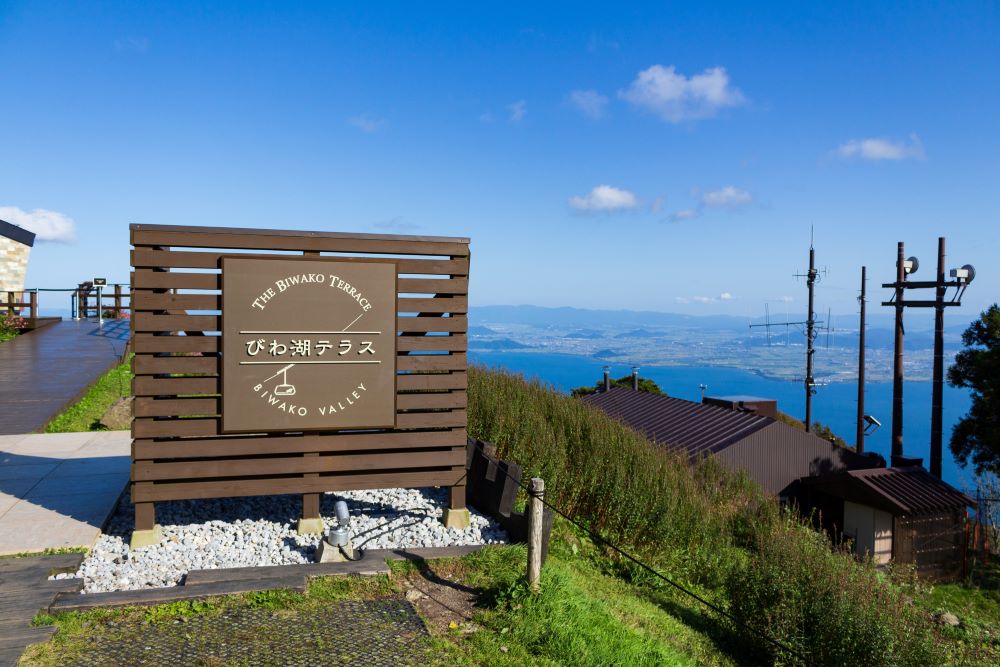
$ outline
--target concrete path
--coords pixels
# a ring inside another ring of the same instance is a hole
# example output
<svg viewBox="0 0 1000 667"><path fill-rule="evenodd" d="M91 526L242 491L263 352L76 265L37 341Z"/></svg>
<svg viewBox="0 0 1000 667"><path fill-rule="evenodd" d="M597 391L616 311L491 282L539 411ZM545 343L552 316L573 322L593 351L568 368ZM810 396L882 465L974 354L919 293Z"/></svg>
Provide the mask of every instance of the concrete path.
<svg viewBox="0 0 1000 667"><path fill-rule="evenodd" d="M70 321L60 322L19 336L0 344L0 434L12 434L40 432L50 420L82 395L90 385L117 362L123 354L129 338L129 322L125 320L109 320L101 327L94 321Z"/></svg>
<svg viewBox="0 0 1000 667"><path fill-rule="evenodd" d="M75 433L0 435L0 555L27 552L40 552L47 548L91 547L129 480L131 436L128 431Z"/></svg>

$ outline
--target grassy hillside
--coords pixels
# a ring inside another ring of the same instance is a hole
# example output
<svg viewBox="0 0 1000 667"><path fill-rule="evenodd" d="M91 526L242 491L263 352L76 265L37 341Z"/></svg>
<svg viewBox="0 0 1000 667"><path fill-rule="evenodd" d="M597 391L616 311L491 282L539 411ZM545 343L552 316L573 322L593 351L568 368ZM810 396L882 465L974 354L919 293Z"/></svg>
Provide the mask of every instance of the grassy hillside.
<svg viewBox="0 0 1000 667"><path fill-rule="evenodd" d="M691 586L738 618L736 625L694 614L713 636L738 642L745 656L768 662L797 662L747 630L748 626L782 641L817 664L888 665L942 664L949 658L928 613L901 588L867 565L860 564L777 506L776 502L744 477L728 473L710 461L691 467L678 457L653 448L640 435L575 400L506 372L470 368L469 435L497 444L499 456L522 463L531 474L545 478L548 499L597 531L639 554L674 579ZM662 586L659 581L607 555L603 565L619 577L652 592ZM691 611L675 606L669 607L682 618Z"/></svg>

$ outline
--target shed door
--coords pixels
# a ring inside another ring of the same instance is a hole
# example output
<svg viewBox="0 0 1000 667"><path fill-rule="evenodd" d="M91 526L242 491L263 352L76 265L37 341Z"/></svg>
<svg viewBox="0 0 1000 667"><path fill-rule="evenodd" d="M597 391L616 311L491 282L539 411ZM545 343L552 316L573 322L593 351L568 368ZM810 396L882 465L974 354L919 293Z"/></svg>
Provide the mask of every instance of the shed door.
<svg viewBox="0 0 1000 667"><path fill-rule="evenodd" d="M892 554L892 518L889 513L867 506L845 501L844 506L844 532L855 539L855 551L858 556L863 558L871 556L877 565L883 565L890 561Z"/></svg>

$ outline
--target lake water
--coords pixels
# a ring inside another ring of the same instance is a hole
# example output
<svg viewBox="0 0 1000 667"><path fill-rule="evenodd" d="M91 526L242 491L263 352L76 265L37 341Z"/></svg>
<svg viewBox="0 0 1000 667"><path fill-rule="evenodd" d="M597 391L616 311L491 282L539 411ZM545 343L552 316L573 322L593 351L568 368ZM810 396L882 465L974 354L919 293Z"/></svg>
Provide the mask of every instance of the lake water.
<svg viewBox="0 0 1000 667"><path fill-rule="evenodd" d="M669 395L700 402L700 384L708 385L707 394L716 396L741 394L777 399L779 409L799 419L804 417L804 390L801 383L769 379L741 369L710 367L663 367L647 366L640 369L640 376L652 379ZM594 385L602 376L603 362L582 356L517 352L473 352L469 354L471 362L502 368L540 379L563 392L582 385ZM825 424L852 445L856 428L857 383L836 383L819 387L813 399L814 420ZM931 382L906 382L904 388L904 453L909 456L923 457L925 466L929 463ZM953 425L968 411L971 401L968 390L951 388L946 384L944 390L943 418L944 424L944 457L942 468L944 480L961 489L975 489L972 469L961 469L951 456L948 443ZM892 383L882 382L866 384L866 412L882 422L882 426L866 439L865 450L878 452L889 459L891 432ZM611 365L612 377L620 377L631 372L629 366Z"/></svg>

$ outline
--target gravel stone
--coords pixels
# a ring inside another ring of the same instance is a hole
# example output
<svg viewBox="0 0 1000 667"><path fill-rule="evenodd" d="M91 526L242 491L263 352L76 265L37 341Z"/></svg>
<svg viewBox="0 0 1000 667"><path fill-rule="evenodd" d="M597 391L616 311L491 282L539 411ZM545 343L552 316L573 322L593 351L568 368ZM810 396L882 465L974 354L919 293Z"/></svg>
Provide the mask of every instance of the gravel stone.
<svg viewBox="0 0 1000 667"><path fill-rule="evenodd" d="M52 578L82 577L85 593L177 586L190 570L312 563L321 537L317 535L298 535L295 530L301 507L300 495L286 495L165 502L157 503L157 518L165 537L160 543L132 551L129 546L135 511L127 496L123 496L106 528L75 574L56 575ZM334 505L337 500L346 500L351 514L350 533L354 548L377 549L479 545L505 543L508 535L496 522L472 509L469 529L447 529L440 521L447 503L447 488L406 489L396 488L323 494L320 511L327 532L336 525Z"/></svg>

